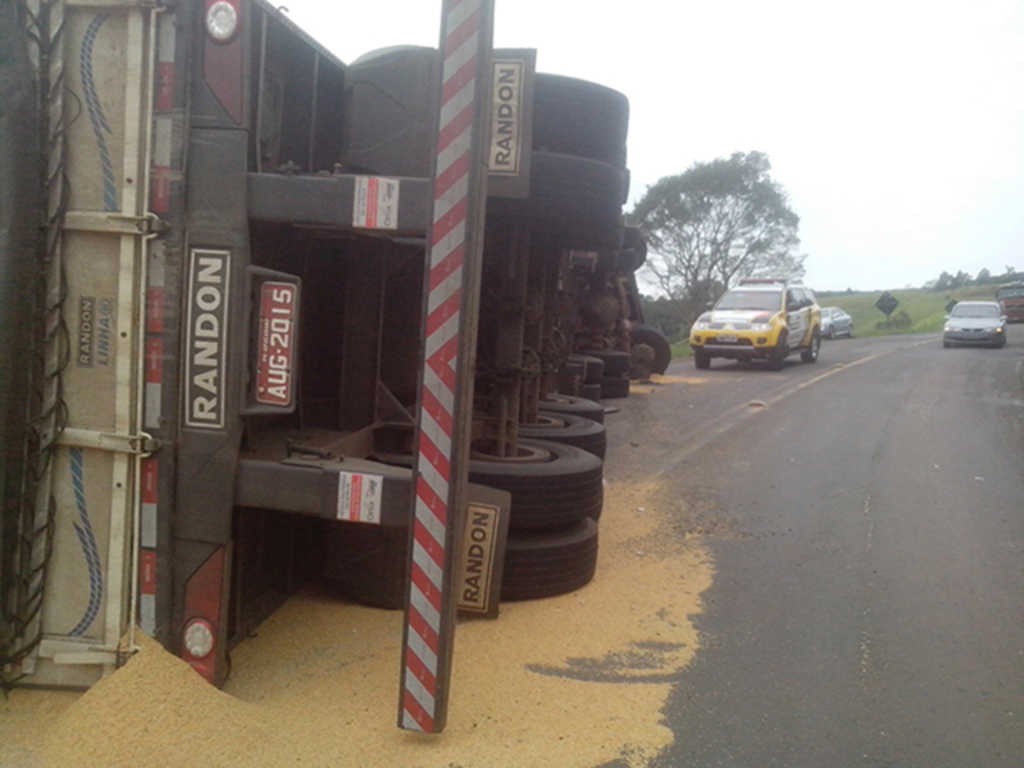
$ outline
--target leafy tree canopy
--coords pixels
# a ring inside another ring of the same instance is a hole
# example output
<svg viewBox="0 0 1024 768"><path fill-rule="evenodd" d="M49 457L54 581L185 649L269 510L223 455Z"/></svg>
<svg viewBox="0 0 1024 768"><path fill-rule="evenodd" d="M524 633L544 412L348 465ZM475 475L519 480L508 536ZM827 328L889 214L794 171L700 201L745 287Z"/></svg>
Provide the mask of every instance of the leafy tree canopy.
<svg viewBox="0 0 1024 768"><path fill-rule="evenodd" d="M979 271L976 277L972 279L970 275L962 270L953 275L944 270L937 279L929 281L923 286L926 290L943 291L953 290L970 286L996 285L1009 282L1024 280L1024 272L1019 272L1012 266L1007 266L1003 274L995 275L988 269L984 268Z"/></svg>
<svg viewBox="0 0 1024 768"><path fill-rule="evenodd" d="M649 246L645 269L667 295L677 303L687 323L707 304L742 276L778 276L798 279L804 272L804 255L797 255L799 218L789 207L786 192L770 176L770 161L764 153L749 151L703 163L696 163L683 173L663 178L649 188L629 216L630 222L641 229Z"/></svg>

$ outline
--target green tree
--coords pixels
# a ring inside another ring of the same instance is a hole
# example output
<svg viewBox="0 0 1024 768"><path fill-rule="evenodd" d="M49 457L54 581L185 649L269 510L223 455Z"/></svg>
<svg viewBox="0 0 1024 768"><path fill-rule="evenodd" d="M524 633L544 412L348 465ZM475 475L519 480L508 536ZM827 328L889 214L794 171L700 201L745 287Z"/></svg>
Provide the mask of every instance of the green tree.
<svg viewBox="0 0 1024 768"><path fill-rule="evenodd" d="M689 326L683 327L683 320L680 316L677 304L666 296L650 297L641 295L640 299L643 310L644 319L646 324L657 328L673 343L689 332Z"/></svg>
<svg viewBox="0 0 1024 768"><path fill-rule="evenodd" d="M962 288L971 284L972 280L970 274L960 270L953 279L953 288Z"/></svg>
<svg viewBox="0 0 1024 768"><path fill-rule="evenodd" d="M803 276L805 255L797 255L799 218L790 208L784 188L771 178L769 157L757 151L695 164L682 174L665 177L649 188L629 215L630 222L641 229L649 245L645 270L674 302L687 326L706 305L742 276L776 276L794 278Z"/></svg>

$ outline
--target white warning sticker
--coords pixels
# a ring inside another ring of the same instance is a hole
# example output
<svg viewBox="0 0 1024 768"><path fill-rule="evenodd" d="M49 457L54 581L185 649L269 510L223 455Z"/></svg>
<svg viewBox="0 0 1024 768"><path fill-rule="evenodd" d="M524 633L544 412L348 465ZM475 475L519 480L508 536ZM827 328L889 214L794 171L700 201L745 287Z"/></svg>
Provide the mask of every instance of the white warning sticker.
<svg viewBox="0 0 1024 768"><path fill-rule="evenodd" d="M339 472L338 487L337 519L347 521L380 525L381 521L381 501L383 485L383 477L379 475L347 472Z"/></svg>
<svg viewBox="0 0 1024 768"><path fill-rule="evenodd" d="M358 176L355 180L353 211L353 228L373 229L398 230L398 221L400 184L398 179Z"/></svg>

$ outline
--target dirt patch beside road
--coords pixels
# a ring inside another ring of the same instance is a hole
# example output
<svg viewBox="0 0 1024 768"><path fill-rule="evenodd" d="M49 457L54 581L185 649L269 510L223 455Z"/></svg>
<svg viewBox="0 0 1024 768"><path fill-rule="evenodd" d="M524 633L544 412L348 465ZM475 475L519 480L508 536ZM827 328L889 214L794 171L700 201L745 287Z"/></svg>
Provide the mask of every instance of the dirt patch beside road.
<svg viewBox="0 0 1024 768"><path fill-rule="evenodd" d="M458 627L448 728L441 736L422 736L397 729L402 613L343 604L313 590L296 596L233 652L234 671L224 692L208 686L184 664L151 641L142 641L142 651L126 666L82 696L20 689L0 708L0 765L26 767L119 765L240 767L281 766L444 768L451 766L594 766L618 759L632 766L644 766L673 739L660 716L672 683L694 655L699 641L690 618L700 611L700 593L710 585L712 568L698 540L681 537L673 513L658 509L655 484L610 485L601 522L600 558L596 580L576 593L546 600L504 604L498 621L466 621Z"/></svg>

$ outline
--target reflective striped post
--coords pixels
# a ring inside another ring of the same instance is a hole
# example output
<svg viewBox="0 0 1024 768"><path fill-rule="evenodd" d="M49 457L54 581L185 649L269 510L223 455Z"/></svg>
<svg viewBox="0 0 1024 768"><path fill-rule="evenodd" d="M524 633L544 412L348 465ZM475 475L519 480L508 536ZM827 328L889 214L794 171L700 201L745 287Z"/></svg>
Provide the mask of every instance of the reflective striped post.
<svg viewBox="0 0 1024 768"><path fill-rule="evenodd" d="M427 271L425 339L419 405L409 580L404 632L399 727L426 733L441 733L446 723L456 608L453 579L459 529L466 505L465 490L469 448L468 434L472 413L473 375L486 186L483 133L489 106L489 66L492 36L493 0L444 0L440 50L442 58L441 95L435 158L433 213Z"/></svg>

